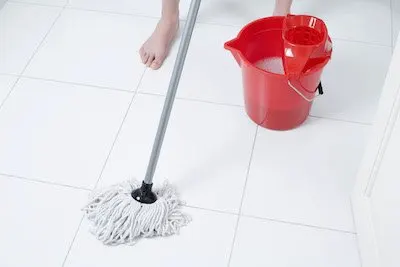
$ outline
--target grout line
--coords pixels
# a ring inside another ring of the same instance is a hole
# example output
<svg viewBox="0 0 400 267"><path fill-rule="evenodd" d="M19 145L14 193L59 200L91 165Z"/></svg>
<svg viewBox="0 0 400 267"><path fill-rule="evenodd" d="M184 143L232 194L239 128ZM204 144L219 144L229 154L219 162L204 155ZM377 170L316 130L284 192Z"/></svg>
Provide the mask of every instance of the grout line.
<svg viewBox="0 0 400 267"><path fill-rule="evenodd" d="M288 224L288 225L304 227L311 228L318 230L321 230L335 232L341 233L348 234L356 235L356 232L352 231L337 229L326 227L319 226L301 223L285 221L283 220L269 218L265 218L256 216L248 215L241 215L241 217L245 217L255 219L272 222L279 223Z"/></svg>
<svg viewBox="0 0 400 267"><path fill-rule="evenodd" d="M146 18L151 19L155 19L159 20L161 16L156 16L148 15L137 13L127 13L115 11L102 10L98 10L89 8L77 7L69 6L69 0L68 0L66 5L64 5L64 9L93 12L105 14L119 15L126 16ZM384 47L389 47L393 48L393 33L392 36L392 44L388 45L378 43L359 40L355 40L343 38L332 37L333 40L352 42L368 45ZM209 25L229 27L237 28L241 28L245 25L231 24L225 23L209 22L198 20L195 24L204 25ZM52 7L63 7L61 6L53 5L49 4L37 3L32 3L24 2L16 0L13 0L9 3L17 3L30 5L34 5ZM186 18L180 18L181 21L186 21Z"/></svg>
<svg viewBox="0 0 400 267"><path fill-rule="evenodd" d="M100 10L88 8L80 7L67 6L67 9L73 10L84 11L100 13L105 14L118 15L136 17L152 19L156 19L158 20L162 17L160 16L148 15L140 13L127 13L115 11L104 10ZM196 21L196 24L205 25L223 26L226 27L240 28L244 26L242 25L226 24L222 23L208 22L203 21L199 20L201 21ZM181 18L180 16L179 20L183 22L184 22L188 19L185 18Z"/></svg>
<svg viewBox="0 0 400 267"><path fill-rule="evenodd" d="M350 234L356 234L356 232L337 229L312 225L293 222L281 220L249 215L242 214L239 216L256 219L268 222L274 222L288 224L296 226L301 226L321 230L325 230L343 233ZM22 180L26 182L30 182L43 184L60 187L64 187L78 190L82 190L90 192L92 191L92 189L76 186L58 183L29 178L16 175L8 174L4 173L0 173L0 176L6 177L12 179L17 179ZM225 211L189 205L185 204L184 207L212 212L229 215L237 216L240 214L233 212Z"/></svg>
<svg viewBox="0 0 400 267"><path fill-rule="evenodd" d="M24 75L20 75L21 78L25 78L29 79L45 81L60 83L68 84L73 85L87 87L91 87L99 89L106 90L116 91L128 93L133 93L134 91L127 90L123 89L109 87L96 85L83 83L67 81L57 80L58 79L44 78L36 77Z"/></svg>
<svg viewBox="0 0 400 267"><path fill-rule="evenodd" d="M36 179L24 177L16 175L3 173L0 173L0 176L8 177L9 178L13 178L26 181L27 182L31 182L44 184L56 186L60 187L64 187L81 190L87 191L91 191L91 189L83 187L76 186L64 184L53 182Z"/></svg>
<svg viewBox="0 0 400 267"><path fill-rule="evenodd" d="M197 99L181 97L177 97L177 99L186 101L197 102L205 103L215 105L222 106L226 106L239 108L244 109L245 107L243 105L235 104L221 103L212 101Z"/></svg>
<svg viewBox="0 0 400 267"><path fill-rule="evenodd" d="M70 244L67 252L63 261L62 266L63 267L64 267L69 255L74 243L77 236L79 232L81 226L84 219L84 214L83 216L82 214L81 219L78 226L73 238Z"/></svg>
<svg viewBox="0 0 400 267"><path fill-rule="evenodd" d="M211 104L216 105L232 107L245 108L245 106L236 104L223 103L205 100L182 97L176 97L176 99L195 102ZM326 120L335 121L353 124L359 124L361 125L368 126L372 125L372 123L360 122L349 120L333 118L314 115L309 115L308 117ZM139 90L138 94L143 95L147 95L159 97L165 97L165 95L159 93L141 92Z"/></svg>
<svg viewBox="0 0 400 267"><path fill-rule="evenodd" d="M115 137L109 152L106 158L98 178L94 187L95 188L96 188L101 180L102 176L107 164L110 157L114 149L114 148L119 136L130 110L133 103L136 95L137 95L137 91L139 87L146 72L147 68L145 68L142 74L138 84L136 87L136 89L133 94L129 104L126 112L125 113L124 117L118 130Z"/></svg>
<svg viewBox="0 0 400 267"><path fill-rule="evenodd" d="M117 15L134 17L147 18L152 19L156 19L158 20L162 17L160 16L156 16L148 15L137 13L127 13L115 11L101 10L94 9L81 7L67 6L67 9L72 10L81 11L85 11L99 13L104 14Z"/></svg>
<svg viewBox="0 0 400 267"><path fill-rule="evenodd" d="M10 96L15 88L20 79L21 79L22 75L26 70L29 65L35 56L42 46L47 37L50 33L56 23L61 16L66 7L66 5L63 6L65 7L58 7L61 9L59 13L51 25L41 41L40 42L38 46L36 47L31 56L27 62L23 69L18 76L17 80L16 81L11 88L11 89L4 99L0 104L0 111L6 101Z"/></svg>
<svg viewBox="0 0 400 267"><path fill-rule="evenodd" d="M44 7L55 7L62 8L66 5L56 5L45 3L41 3L27 2L16 0L11 0L7 2L9 3L13 3L27 5L37 6Z"/></svg>
<svg viewBox="0 0 400 267"><path fill-rule="evenodd" d="M67 9L86 11L101 13L106 14L122 15L127 16L137 17L153 19L160 19L160 16L156 16L148 15L137 13L138 14L132 13L127 13L115 11L99 10L87 8L81 8L77 7L67 6ZM343 38L338 38L332 37L333 41L334 40L359 43L367 45L379 46L386 47L392 47L392 44L388 45L386 45L378 43L370 42L359 40L355 40ZM229 24L225 23L207 22L199 20L195 23L201 25L209 25L220 26L236 28L242 28L244 25ZM180 18L181 21L186 21L186 19L184 18Z"/></svg>
<svg viewBox="0 0 400 267"><path fill-rule="evenodd" d="M350 204L352 216L353 222L353 226L355 230L356 230L355 235L357 246L356 245L358 254L359 260L362 266L362 257L360 248L359 243L359 236L356 228L355 217L353 202L351 201L350 201L351 205ZM350 199L351 200L351 196Z"/></svg>
<svg viewBox="0 0 400 267"><path fill-rule="evenodd" d="M117 91L120 92L137 94L142 95L146 95L160 97L165 97L165 95L160 93L143 92L139 90L140 86L134 91L109 87L95 85L83 83L72 82L46 78L33 77L31 76L21 75L18 77L23 78L45 81L60 83L73 85L86 87L90 87L97 88L103 90ZM243 105L235 104L224 103L199 99L180 97L177 96L176 99L195 102L204 103L221 106L234 107L241 108L245 108ZM314 118L335 121L356 124L367 126L373 125L371 123L361 122L350 120L333 118L314 115L309 115L309 117ZM0 74L0 75L17 76L17 75L4 74ZM13 84L13 87L17 83L19 79ZM141 83L143 76L142 76L139 83ZM7 99L7 95L3 102ZM146 67L145 70L146 72ZM1 104L0 107L1 109Z"/></svg>
<svg viewBox="0 0 400 267"><path fill-rule="evenodd" d="M373 125L373 123L359 122L351 120L339 119L335 118L325 117L314 115L309 115L308 117L319 119L334 121L348 123L353 124L357 124L365 126L369 126Z"/></svg>
<svg viewBox="0 0 400 267"><path fill-rule="evenodd" d="M196 206L189 205L185 204L184 207L201 210L213 212L223 214L235 216L239 216L243 218L250 218L260 220L267 222L271 222L288 224L288 225L304 227L311 228L318 230L337 232L347 234L351 234L356 235L357 233L353 231L344 230L326 227L313 225L310 224L300 223L288 221L276 219L275 219L243 214L239 215L238 213L226 211L218 210Z"/></svg>
<svg viewBox="0 0 400 267"><path fill-rule="evenodd" d="M28 61L20 75L4 74L18 77L12 86L8 94L0 104L0 109L11 94L21 77L33 79L50 81L77 85L94 87L102 89L127 92L128 93L133 93L132 97L124 117L103 166L95 186L96 188L100 181L104 171L126 119L137 94L163 96L165 95L139 92L139 87L147 69L145 68L140 79L139 83L134 92L120 89L68 82L24 76L23 74L43 44L49 34L65 9L69 9L84 10L102 13L106 13L120 15L125 15L155 19L159 19L159 17L155 17L136 14L132 14L109 12L68 7L69 1L63 7L61 6L22 2L14 0L10 3L16 3L41 6L56 7L62 8L59 14L37 47ZM247 172L244 187L242 193L241 202L239 210L239 214L186 205L187 207L233 215L238 215L228 263L228 267L230 265L237 234L240 218L245 217L253 218L266 221L270 221L308 227L322 230L326 230L351 234L357 234L353 232L334 229L284 221L253 216L242 215L243 202L248 179L259 127L257 125ZM67 185L49 182L12 175L0 173L0 175L12 178L15 178L27 181L72 188L81 190L90 191L90 189ZM226 104L209 101L177 97L177 99L189 101L208 103L210 104L226 106L239 107L244 108L240 105ZM79 224L64 260L62 266L64 266L67 260L83 221L84 217L83 215ZM364 123L337 119L314 116L309 115L312 117L365 125L372 125L369 123ZM387 47L387 45L384 45L353 40L349 40L338 38L333 38L337 40L360 43L368 45L373 45ZM197 24L211 25L233 27L241 27L237 25L199 22ZM391 46L393 51L393 13L391 13Z"/></svg>
<svg viewBox="0 0 400 267"><path fill-rule="evenodd" d="M200 207L198 206L194 206L185 204L181 206L185 207L189 207L188 208L201 210L214 212L217 213L229 215L238 216L238 213L226 211L219 210L207 208Z"/></svg>
<svg viewBox="0 0 400 267"><path fill-rule="evenodd" d="M204 103L216 105L223 106L228 106L233 107L244 108L244 106L242 105L235 104L223 103L211 101L199 99L190 98L182 97L178 97L177 95L176 99L183 100L187 101ZM160 97L164 97L167 95L163 94L146 92L140 92L139 90L138 94L143 95L155 96Z"/></svg>
<svg viewBox="0 0 400 267"><path fill-rule="evenodd" d="M24 68L20 74L20 78L21 77L28 67L33 59L44 43L50 33L61 16L63 12L66 8L66 3L61 9L58 15L51 25L49 29L39 44L34 51L32 55L29 59Z"/></svg>
<svg viewBox="0 0 400 267"><path fill-rule="evenodd" d="M355 229L355 232L353 233L357 234L356 222L354 210L352 198L351 194L349 198L350 208L351 209L352 221L353 228Z"/></svg>
<svg viewBox="0 0 400 267"><path fill-rule="evenodd" d="M132 104L134 101L136 95L136 91L137 91L146 72L147 68L145 68L140 79L135 91L132 97L126 112L119 128L116 135L113 143L107 156L95 185L94 188L96 188L102 177L104 171L112 152L117 141L123 126L131 108ZM80 222L79 226L78 226L73 239L70 245L67 253L65 257L63 262L62 267L64 267L65 264L68 258L76 238L80 230L83 220L85 216L83 215Z"/></svg>
<svg viewBox="0 0 400 267"><path fill-rule="evenodd" d="M231 246L231 249L228 261L228 267L230 266L231 261L235 244L239 225L240 220L242 212L243 205L244 199L245 194L249 177L251 167L254 154L255 147L258 134L259 126L257 126L255 131L253 143L248 166L244 185L243 186L242 194L241 199L240 205L238 213L238 217L236 223L235 230Z"/></svg>
<svg viewBox="0 0 400 267"><path fill-rule="evenodd" d="M0 103L0 112L2 108L6 101L9 97L19 81L20 78L18 76L17 78L12 85L9 91L4 98Z"/></svg>
<svg viewBox="0 0 400 267"><path fill-rule="evenodd" d="M239 215L238 213L226 211L218 210L196 206L189 205L185 204L184 207L201 210L213 212L223 214L237 216L248 218L256 219L268 222L272 222L288 224L290 225L311 228L319 230L329 231L342 233L349 234L356 234L356 232L352 231L338 229L320 226L312 225L310 224L300 223L288 221L276 219L275 219L243 214Z"/></svg>
<svg viewBox="0 0 400 267"><path fill-rule="evenodd" d="M103 90L117 91L127 93L132 93L142 95L146 95L160 97L165 97L165 94L158 93L144 92L139 90L140 86L134 91L110 87L101 86L90 84L74 82L57 80L56 79L44 78L29 76L25 75L21 75L18 77L23 78L45 81L60 83L86 87L90 87L97 88ZM176 99L195 102L204 103L215 105L241 108L245 108L245 106L237 104L224 103L212 101L183 97L178 97L177 95ZM360 122L349 120L326 117L314 115L309 115L309 117L314 118L329 120L348 123L357 124L368 126L372 125L372 123ZM18 76L11 74L0 74L0 75L13 76ZM144 76L141 76L139 84L140 84ZM145 67L145 72L147 69ZM3 102L5 101L6 97ZM19 78L17 81L18 82ZM0 107L1 109L1 104Z"/></svg>
<svg viewBox="0 0 400 267"><path fill-rule="evenodd" d="M18 74L8 73L4 73L0 72L0 75L6 76L19 77L19 75Z"/></svg>
<svg viewBox="0 0 400 267"><path fill-rule="evenodd" d="M340 41L354 43L362 44L371 46L384 47L388 48L392 47L392 45L388 45L379 43L365 41L359 40L346 39L344 38L331 37L334 43L335 40Z"/></svg>

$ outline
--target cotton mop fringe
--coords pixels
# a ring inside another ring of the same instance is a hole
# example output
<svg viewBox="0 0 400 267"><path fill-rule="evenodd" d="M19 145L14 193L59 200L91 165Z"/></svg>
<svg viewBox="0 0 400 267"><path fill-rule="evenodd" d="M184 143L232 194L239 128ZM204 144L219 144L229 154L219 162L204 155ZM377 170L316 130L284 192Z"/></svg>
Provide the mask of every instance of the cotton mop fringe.
<svg viewBox="0 0 400 267"><path fill-rule="evenodd" d="M167 236L179 233L180 228L188 224L190 218L180 210L182 204L172 186L166 182L160 189L155 189L154 192L157 196L157 201L151 204L142 204L132 198L131 192L142 185L138 181L130 180L110 187L106 189L94 192L90 197L89 202L84 209L86 217L91 223L91 232L101 241L107 245L117 245L124 244L133 245L141 238L148 238L158 236Z"/></svg>

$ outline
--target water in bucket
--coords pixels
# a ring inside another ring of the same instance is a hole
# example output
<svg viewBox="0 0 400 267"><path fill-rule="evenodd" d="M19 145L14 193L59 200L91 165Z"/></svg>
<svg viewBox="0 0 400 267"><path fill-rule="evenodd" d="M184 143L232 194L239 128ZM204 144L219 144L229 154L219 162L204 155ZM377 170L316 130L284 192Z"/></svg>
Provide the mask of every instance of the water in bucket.
<svg viewBox="0 0 400 267"><path fill-rule="evenodd" d="M270 57L257 61L255 64L257 67L265 71L278 74L284 74L285 72L283 62L283 58L281 57Z"/></svg>

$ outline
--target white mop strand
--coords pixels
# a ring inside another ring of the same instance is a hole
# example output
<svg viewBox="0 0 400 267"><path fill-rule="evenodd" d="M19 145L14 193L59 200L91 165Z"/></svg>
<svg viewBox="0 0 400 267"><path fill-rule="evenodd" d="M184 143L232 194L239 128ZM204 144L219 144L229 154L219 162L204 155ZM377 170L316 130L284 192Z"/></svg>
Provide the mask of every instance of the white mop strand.
<svg viewBox="0 0 400 267"><path fill-rule="evenodd" d="M166 182L162 188L153 190L157 197L157 202L150 204L142 204L132 198L131 192L135 189L141 186L136 180L132 180L112 186L104 190L94 192L91 196L89 202L84 209L87 218L91 223L91 232L101 241L106 245L135 244L139 239L143 237L147 238L157 236L167 236L179 233L179 229L184 226L190 221L189 217L180 210L182 204L172 186Z"/></svg>

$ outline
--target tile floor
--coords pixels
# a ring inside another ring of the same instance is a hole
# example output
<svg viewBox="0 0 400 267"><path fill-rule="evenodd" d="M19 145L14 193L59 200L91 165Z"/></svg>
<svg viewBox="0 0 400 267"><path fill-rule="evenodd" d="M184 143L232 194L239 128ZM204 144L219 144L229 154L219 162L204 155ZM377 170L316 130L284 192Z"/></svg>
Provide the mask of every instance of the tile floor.
<svg viewBox="0 0 400 267"><path fill-rule="evenodd" d="M0 12L0 244L0 267L95 267L141 265L162 267L195 266L208 267L237 266L314 267L360 267L349 197L389 63L393 45L400 27L400 0L350 0L324 1L310 0L294 1L294 13L312 13L326 20L334 41L334 56L323 76L326 94L315 102L310 119L301 128L286 132L274 132L257 127L246 116L243 105L240 71L230 54L223 49L223 43L236 35L241 26L254 19L271 13L274 1L208 0L203 1L157 172L158 179L167 178L176 185L187 204L185 210L193 216L193 222L176 237L143 241L135 246L105 247L89 234L81 210L91 189L135 177L142 178L146 166L178 44L174 45L170 56L160 71L152 71L141 65L137 52L140 45L151 32L159 15L160 0L17 0L8 2ZM182 26L190 0L181 0Z"/></svg>

